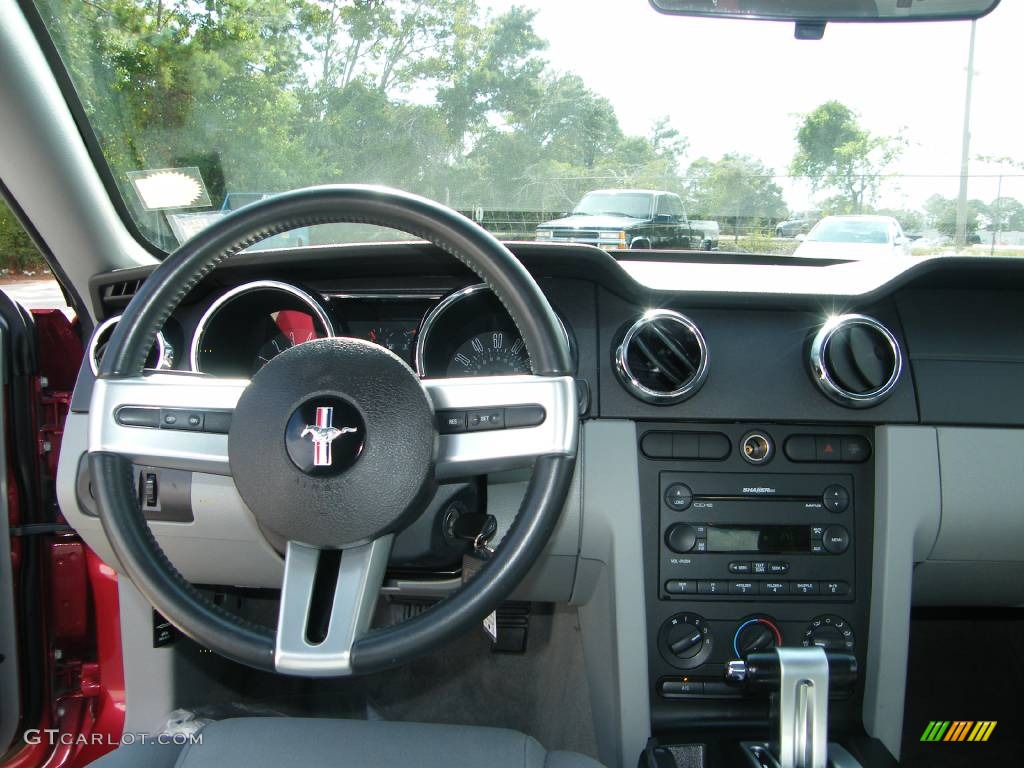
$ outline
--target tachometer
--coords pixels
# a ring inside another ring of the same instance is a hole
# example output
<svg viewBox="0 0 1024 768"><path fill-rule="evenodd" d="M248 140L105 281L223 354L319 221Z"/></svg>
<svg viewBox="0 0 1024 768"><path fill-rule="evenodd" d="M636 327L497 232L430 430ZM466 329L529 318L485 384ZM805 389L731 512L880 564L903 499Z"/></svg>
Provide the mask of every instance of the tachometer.
<svg viewBox="0 0 1024 768"><path fill-rule="evenodd" d="M334 329L326 312L312 296L294 286L274 281L258 281L237 287L220 296L207 310L199 322L191 347L191 363L194 370L221 376L250 377L276 356L292 346L316 339L334 335Z"/></svg>
<svg viewBox="0 0 1024 768"><path fill-rule="evenodd" d="M524 342L518 334L500 330L496 330L474 335L457 348L448 366L447 376L486 376L531 373L530 361Z"/></svg>

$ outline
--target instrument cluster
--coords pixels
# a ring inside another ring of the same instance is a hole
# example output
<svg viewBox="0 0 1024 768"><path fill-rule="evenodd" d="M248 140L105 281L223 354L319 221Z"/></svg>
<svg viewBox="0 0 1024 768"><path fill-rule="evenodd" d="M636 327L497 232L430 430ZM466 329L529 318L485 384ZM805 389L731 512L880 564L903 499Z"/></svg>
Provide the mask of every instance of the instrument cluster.
<svg viewBox="0 0 1024 768"><path fill-rule="evenodd" d="M424 378L487 376L531 373L529 352L513 321L495 295L483 284L471 285L446 294L435 291L320 293L281 281L261 280L239 285L219 295L200 314L188 345L188 356L180 355L174 367L225 377L250 378L272 359L290 347L316 339L337 336L361 338L391 350ZM563 321L562 328L575 357L575 344Z"/></svg>

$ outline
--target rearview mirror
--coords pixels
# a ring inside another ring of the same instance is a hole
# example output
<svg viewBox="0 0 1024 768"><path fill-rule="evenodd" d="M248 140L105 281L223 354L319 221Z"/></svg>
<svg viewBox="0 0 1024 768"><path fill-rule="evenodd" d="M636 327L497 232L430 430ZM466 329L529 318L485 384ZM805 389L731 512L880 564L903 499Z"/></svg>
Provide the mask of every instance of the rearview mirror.
<svg viewBox="0 0 1024 768"><path fill-rule="evenodd" d="M920 21L937 20L975 19L988 14L1000 0L687 0L649 0L657 11L668 14L808 22Z"/></svg>

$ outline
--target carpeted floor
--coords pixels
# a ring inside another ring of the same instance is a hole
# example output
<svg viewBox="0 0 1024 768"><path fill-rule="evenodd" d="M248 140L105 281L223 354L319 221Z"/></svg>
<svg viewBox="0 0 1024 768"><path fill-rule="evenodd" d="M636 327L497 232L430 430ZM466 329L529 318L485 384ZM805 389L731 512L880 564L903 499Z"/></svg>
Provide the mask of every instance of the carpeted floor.
<svg viewBox="0 0 1024 768"><path fill-rule="evenodd" d="M180 639L177 705L213 719L249 715L265 715L361 718L506 727L532 735L548 749L562 749L597 755L576 612L571 609L535 605L530 618L527 652L520 654L492 653L482 628L454 642L445 650L401 668L363 678L330 680L304 680L259 673L205 652L187 640Z"/></svg>

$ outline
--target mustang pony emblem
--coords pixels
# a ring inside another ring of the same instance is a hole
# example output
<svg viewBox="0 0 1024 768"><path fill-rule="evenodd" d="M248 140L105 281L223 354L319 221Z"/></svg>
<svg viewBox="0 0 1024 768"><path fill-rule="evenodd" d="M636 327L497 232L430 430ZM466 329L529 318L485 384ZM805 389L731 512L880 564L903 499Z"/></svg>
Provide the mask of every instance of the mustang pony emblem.
<svg viewBox="0 0 1024 768"><path fill-rule="evenodd" d="M314 447L314 466L330 466L332 462L331 443L338 437L344 434L358 432L356 427L347 427L337 428L333 426L333 407L316 407L316 425L306 425L299 437L311 436Z"/></svg>

